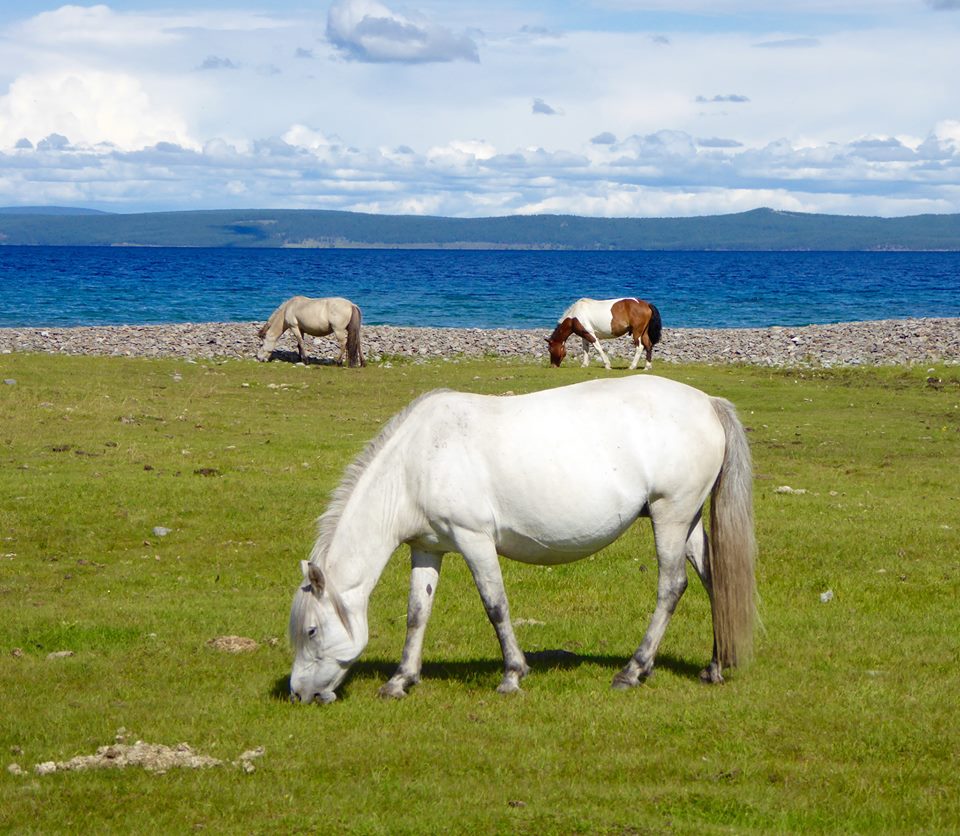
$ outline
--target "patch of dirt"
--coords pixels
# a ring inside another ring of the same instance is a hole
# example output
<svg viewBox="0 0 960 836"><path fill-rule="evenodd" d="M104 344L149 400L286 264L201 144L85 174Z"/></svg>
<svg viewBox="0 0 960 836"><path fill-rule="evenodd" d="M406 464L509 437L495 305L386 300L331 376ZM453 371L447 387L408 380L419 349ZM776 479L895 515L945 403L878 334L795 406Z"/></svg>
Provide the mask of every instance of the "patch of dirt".
<svg viewBox="0 0 960 836"><path fill-rule="evenodd" d="M79 755L67 761L56 762L52 761L38 764L34 767L35 774L44 775L60 771L75 771L92 769L141 767L150 772L162 774L174 767L197 769L222 765L222 760L196 753L187 743L181 743L171 747L161 744L149 744L138 740L132 745L117 743L99 747L95 755Z"/></svg>
<svg viewBox="0 0 960 836"><path fill-rule="evenodd" d="M36 764L33 770L36 775L48 775L56 772L79 771L93 769L114 769L132 767L140 767L151 773L161 775L173 768L199 769L224 766L223 760L198 753L188 743L180 743L172 747L162 744L151 744L139 740L132 744L126 744L126 729L119 729L114 743L99 747L94 755L79 755L67 761L49 761ZM249 774L256 770L252 761L263 756L265 749L261 746L244 752L229 764ZM17 763L7 767L10 774L17 775L27 774Z"/></svg>
<svg viewBox="0 0 960 836"><path fill-rule="evenodd" d="M232 635L228 635L215 638L208 641L207 645L213 649L225 652L234 653L251 652L257 649L259 645L255 640L244 637Z"/></svg>

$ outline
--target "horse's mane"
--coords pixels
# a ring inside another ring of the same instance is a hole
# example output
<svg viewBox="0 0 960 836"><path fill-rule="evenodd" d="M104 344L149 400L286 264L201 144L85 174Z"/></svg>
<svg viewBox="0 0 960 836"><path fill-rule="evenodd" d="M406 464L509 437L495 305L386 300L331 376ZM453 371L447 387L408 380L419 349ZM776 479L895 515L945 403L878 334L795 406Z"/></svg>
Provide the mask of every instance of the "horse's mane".
<svg viewBox="0 0 960 836"><path fill-rule="evenodd" d="M352 494L365 470L381 451L412 412L423 402L437 395L452 390L442 388L429 391L418 397L390 419L380 432L352 462L348 465L338 486L334 491L326 509L317 520L318 535L310 555L309 561L325 568L326 556L341 516Z"/></svg>

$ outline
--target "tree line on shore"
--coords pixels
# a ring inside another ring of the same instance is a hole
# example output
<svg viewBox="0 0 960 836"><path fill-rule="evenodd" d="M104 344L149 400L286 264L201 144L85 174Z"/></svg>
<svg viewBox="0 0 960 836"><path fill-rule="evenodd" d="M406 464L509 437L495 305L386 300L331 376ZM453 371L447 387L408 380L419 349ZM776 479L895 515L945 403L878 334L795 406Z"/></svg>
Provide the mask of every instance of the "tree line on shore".
<svg viewBox="0 0 960 836"><path fill-rule="evenodd" d="M761 209L734 214L682 218L597 218L563 215L510 216L482 218L382 215L326 210L202 210L121 214L55 207L11 207L0 210L0 244L58 246L258 247L492 249L747 251L960 251L960 214L920 215L896 218L810 214Z"/></svg>

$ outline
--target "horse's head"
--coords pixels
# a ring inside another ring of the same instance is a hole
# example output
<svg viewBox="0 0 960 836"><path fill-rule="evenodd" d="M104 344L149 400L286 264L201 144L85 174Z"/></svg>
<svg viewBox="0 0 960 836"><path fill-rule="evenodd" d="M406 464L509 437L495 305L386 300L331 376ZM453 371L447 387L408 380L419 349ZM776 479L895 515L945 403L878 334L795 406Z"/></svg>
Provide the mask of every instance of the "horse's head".
<svg viewBox="0 0 960 836"><path fill-rule="evenodd" d="M291 701L329 703L336 699L335 689L341 684L351 665L361 653L367 637L355 635L344 603L337 593L327 585L320 567L307 561L302 561L303 581L295 593L291 610L289 630L295 656L290 677Z"/></svg>
<svg viewBox="0 0 960 836"><path fill-rule="evenodd" d="M566 347L565 340L559 339L555 337L549 337L545 339L548 344L551 364L555 367L559 367L566 355Z"/></svg>

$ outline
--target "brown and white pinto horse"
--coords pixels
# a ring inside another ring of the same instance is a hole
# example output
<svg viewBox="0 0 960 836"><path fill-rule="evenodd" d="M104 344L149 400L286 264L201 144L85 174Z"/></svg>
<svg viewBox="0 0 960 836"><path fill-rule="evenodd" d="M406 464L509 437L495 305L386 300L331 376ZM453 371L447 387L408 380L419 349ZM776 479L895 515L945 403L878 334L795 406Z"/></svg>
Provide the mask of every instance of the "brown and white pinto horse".
<svg viewBox="0 0 960 836"><path fill-rule="evenodd" d="M564 312L551 336L546 339L549 345L551 365L559 367L566 354L565 341L574 334L582 338L584 351L582 365L588 367L590 358L589 351L591 345L598 351L606 369L611 369L610 363L600 344L600 340L615 338L629 333L637 350L628 369L636 369L642 350L646 353L645 371L652 367L653 346L660 341L662 328L660 313L654 305L636 298L625 298L602 300L580 298Z"/></svg>

